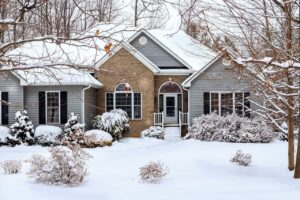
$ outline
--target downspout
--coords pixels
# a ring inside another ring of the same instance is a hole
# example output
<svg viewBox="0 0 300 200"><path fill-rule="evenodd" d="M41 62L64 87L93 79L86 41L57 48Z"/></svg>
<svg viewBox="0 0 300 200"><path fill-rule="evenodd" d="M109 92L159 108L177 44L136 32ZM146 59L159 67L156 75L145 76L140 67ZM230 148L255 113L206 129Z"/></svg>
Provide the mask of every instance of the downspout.
<svg viewBox="0 0 300 200"><path fill-rule="evenodd" d="M82 89L82 122L84 125L83 130L85 133L85 91L91 88L91 85L89 85L89 86Z"/></svg>

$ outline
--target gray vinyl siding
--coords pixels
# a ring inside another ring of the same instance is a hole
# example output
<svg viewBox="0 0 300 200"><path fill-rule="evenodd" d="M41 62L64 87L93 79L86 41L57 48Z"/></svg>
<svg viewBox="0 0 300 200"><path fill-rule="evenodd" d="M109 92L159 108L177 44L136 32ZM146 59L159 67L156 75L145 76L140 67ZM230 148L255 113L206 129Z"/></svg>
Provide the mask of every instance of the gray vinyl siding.
<svg viewBox="0 0 300 200"><path fill-rule="evenodd" d="M28 112L28 114L34 125L34 126L38 126L39 124L39 92L50 91L67 91L67 98L68 100L67 105L68 113L69 115L72 111L73 112L79 116L81 124L82 122L82 86L26 86L28 87L24 87L25 94L25 98L24 100L25 104L25 108ZM62 128L64 127L64 124L49 124L54 126L58 126Z"/></svg>
<svg viewBox="0 0 300 200"><path fill-rule="evenodd" d="M0 91L3 92L8 92L8 98L9 104L10 104L8 108L9 114L8 125L10 125L15 122L15 114L18 110L22 110L23 108L23 88L24 87L20 86L20 80L16 77L10 73L0 73ZM0 123L1 125L1 120Z"/></svg>
<svg viewBox="0 0 300 200"><path fill-rule="evenodd" d="M97 90L93 88L91 88L85 91L85 125L85 130L89 130L93 128L92 127L91 122L93 118L97 115L97 97L96 99L97 94Z"/></svg>
<svg viewBox="0 0 300 200"><path fill-rule="evenodd" d="M134 47L146 57L155 64L159 67L184 67L184 65L178 61L171 55L157 44L147 36L146 35L142 33L142 34L132 41L131 44ZM143 45L145 46L139 44L139 38L143 36L146 37L148 41L146 45Z"/></svg>
<svg viewBox="0 0 300 200"><path fill-rule="evenodd" d="M246 80L236 78L239 76L233 70L226 68L222 63L220 59L214 63L214 64L192 81L192 84L189 90L189 97L190 103L189 101L190 106L189 110L190 126L193 118L200 116L204 114L203 95L204 92L221 91L250 91L250 98L254 99L254 91L251 91L251 88L249 84ZM252 103L250 104L251 109L255 109L257 107Z"/></svg>

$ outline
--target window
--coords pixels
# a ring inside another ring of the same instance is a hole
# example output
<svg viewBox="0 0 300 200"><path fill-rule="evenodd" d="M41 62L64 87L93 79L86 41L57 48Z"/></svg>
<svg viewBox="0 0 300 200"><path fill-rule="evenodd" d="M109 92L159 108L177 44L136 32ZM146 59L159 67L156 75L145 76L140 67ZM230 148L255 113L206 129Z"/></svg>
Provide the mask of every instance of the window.
<svg viewBox="0 0 300 200"><path fill-rule="evenodd" d="M108 112L114 109L114 93L106 93L106 111Z"/></svg>
<svg viewBox="0 0 300 200"><path fill-rule="evenodd" d="M46 101L46 106L47 106L46 111L47 115L46 113L47 124L52 124L60 123L60 92L47 92Z"/></svg>
<svg viewBox="0 0 300 200"><path fill-rule="evenodd" d="M228 114L235 113L240 116L245 117L250 117L250 113L248 110L250 107L250 101L247 99L251 96L249 92L210 92L212 93L207 93L207 95L210 95L209 100L210 100L210 104L208 104L208 98L204 99L204 103L205 107L211 108L209 113L213 113L214 112L220 115L224 115Z"/></svg>
<svg viewBox="0 0 300 200"><path fill-rule="evenodd" d="M121 109L125 111L131 119L141 119L142 117L142 102L141 93L134 93L131 87L128 83L122 83L118 85L117 85L114 92L112 92L106 93L106 111L108 112L114 109Z"/></svg>

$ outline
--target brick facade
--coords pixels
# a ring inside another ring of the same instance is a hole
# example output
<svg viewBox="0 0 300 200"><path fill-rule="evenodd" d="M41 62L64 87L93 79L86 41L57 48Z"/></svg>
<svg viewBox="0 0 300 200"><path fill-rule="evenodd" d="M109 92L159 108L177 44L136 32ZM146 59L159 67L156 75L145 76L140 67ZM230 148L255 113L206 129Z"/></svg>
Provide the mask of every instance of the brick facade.
<svg viewBox="0 0 300 200"><path fill-rule="evenodd" d="M155 76L152 71L145 66L131 54L127 50L123 48L111 57L108 61L103 64L99 70L96 75L98 80L105 86L98 91L97 98L98 114L105 112L105 94L108 92L113 92L117 84L122 83L122 82L130 84L134 92L140 92L142 95L142 120L130 120L130 127L131 125L129 136L134 137L139 137L141 131L153 125L153 116L154 112L157 112L158 90L161 85L166 82L170 80L177 82L180 85L188 76ZM185 90L183 93L183 100L184 112L187 112L187 107L188 103L187 98L187 93Z"/></svg>

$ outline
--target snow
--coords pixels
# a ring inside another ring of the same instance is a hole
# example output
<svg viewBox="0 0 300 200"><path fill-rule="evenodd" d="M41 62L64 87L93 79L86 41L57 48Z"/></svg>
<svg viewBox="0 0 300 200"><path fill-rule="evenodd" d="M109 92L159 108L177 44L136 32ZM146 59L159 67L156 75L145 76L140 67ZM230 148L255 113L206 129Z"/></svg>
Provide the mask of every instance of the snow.
<svg viewBox="0 0 300 200"><path fill-rule="evenodd" d="M84 133L86 134L84 135L91 136L95 135L97 141L103 141L112 142L113 139L112 136L108 133L104 131L100 130L93 129L95 130L90 130Z"/></svg>
<svg viewBox="0 0 300 200"><path fill-rule="evenodd" d="M41 137L47 141L50 142L56 142L56 138L61 134L62 134L62 129L59 127L48 125L41 125L37 127L36 128L35 133L35 137Z"/></svg>
<svg viewBox="0 0 300 200"><path fill-rule="evenodd" d="M57 67L47 68L34 68L27 70L18 70L13 72L17 77L21 78L21 85L24 86L32 85L36 86L51 85L81 85L90 86L95 88L99 88L102 87L102 83L101 83L92 76L88 71L62 66L55 66Z"/></svg>
<svg viewBox="0 0 300 200"><path fill-rule="evenodd" d="M205 66L218 55L213 51L186 34L183 30L169 30L153 29L148 32L157 39L161 43L176 54L180 58L192 68L196 71L198 71L205 67Z"/></svg>
<svg viewBox="0 0 300 200"><path fill-rule="evenodd" d="M263 200L267 199L278 200L286 199L293 200L299 199L300 193L300 181L292 178L292 173L287 170L287 142L278 142L267 144L233 144L213 142L204 142L192 140L167 141L147 138L139 139L130 138L116 142L110 147L91 149L85 149L94 157L88 161L88 170L89 174L86 180L82 185L70 188L66 187L49 186L35 183L33 179L27 179L28 163L23 162L23 167L20 174L14 175L5 175L0 171L0 199L38 200L42 199L71 200L93 199L110 200L130 200L134 199L153 200L164 200L168 199L181 200L185 199L192 200L206 199L213 200L221 199L226 200ZM160 184L145 184L139 182L139 168L150 161L162 161L171 171ZM32 154L42 154L48 157L47 148L36 146L18 146L13 148L5 147L0 147L0 162L10 159L23 160L30 158ZM253 161L250 166L246 167L235 165L229 161L238 149L251 154Z"/></svg>
<svg viewBox="0 0 300 200"><path fill-rule="evenodd" d="M2 142L6 142L8 136L10 136L10 134L11 130L7 127L3 126L0 126L0 144Z"/></svg>
<svg viewBox="0 0 300 200"><path fill-rule="evenodd" d="M180 133L179 127L165 127L165 140L177 140L181 138Z"/></svg>

